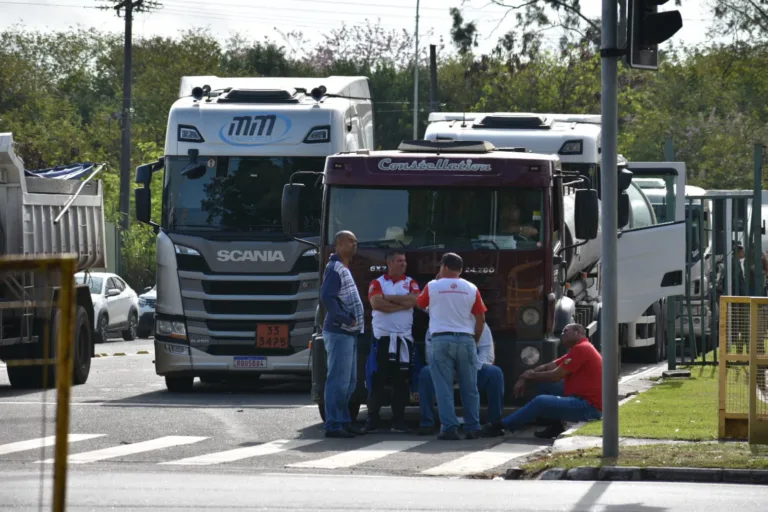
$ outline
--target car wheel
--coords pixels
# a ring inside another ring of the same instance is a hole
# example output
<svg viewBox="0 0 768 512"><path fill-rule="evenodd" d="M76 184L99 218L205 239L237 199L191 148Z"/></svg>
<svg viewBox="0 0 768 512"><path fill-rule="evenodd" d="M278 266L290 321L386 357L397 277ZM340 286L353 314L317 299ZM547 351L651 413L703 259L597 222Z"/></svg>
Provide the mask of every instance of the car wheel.
<svg viewBox="0 0 768 512"><path fill-rule="evenodd" d="M122 336L125 341L134 341L137 337L138 319L138 315L135 311L131 311L130 315L129 313L128 329L122 332Z"/></svg>
<svg viewBox="0 0 768 512"><path fill-rule="evenodd" d="M96 335L96 339L98 343L106 343L108 339L108 326L109 322L108 318L106 314L102 314L99 318Z"/></svg>

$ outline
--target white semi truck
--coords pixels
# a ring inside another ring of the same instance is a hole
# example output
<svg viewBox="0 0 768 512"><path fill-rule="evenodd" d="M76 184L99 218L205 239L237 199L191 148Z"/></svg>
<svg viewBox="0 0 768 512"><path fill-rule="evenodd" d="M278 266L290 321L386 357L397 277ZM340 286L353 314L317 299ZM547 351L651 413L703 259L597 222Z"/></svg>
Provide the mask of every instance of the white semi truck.
<svg viewBox="0 0 768 512"><path fill-rule="evenodd" d="M341 151L373 150L373 107L369 80L365 77L287 78L223 78L212 76L183 76L178 100L170 108L163 159L137 168L136 213L138 220L153 225L157 233L157 299L155 313L155 367L170 391L190 391L197 376L204 382L243 377L254 380L264 373L309 374L309 340L313 333L318 306L320 264L316 249L286 236L282 231L281 198L283 186L296 171L323 171L326 157ZM306 184L296 236L316 241L319 235L322 198L317 176L299 174L298 181ZM164 168L161 219L150 219L150 184L153 173Z"/></svg>
<svg viewBox="0 0 768 512"><path fill-rule="evenodd" d="M12 133L0 133L0 256L35 256L73 254L77 257L77 272L106 267L106 249L102 183L94 178L103 166L83 164L37 171L25 170L23 161L15 154ZM74 280L74 275L65 276L52 272L29 271L25 272L0 272L0 360L6 361L9 380L14 388L55 386L55 367L13 365L24 360L41 360L46 353L50 359L55 357L55 347L60 333L57 328L60 313L56 305L57 295L62 278ZM75 284L76 298L73 384L85 384L89 374L94 348L94 309L88 284ZM46 351L43 345L47 335L50 345Z"/></svg>
<svg viewBox="0 0 768 512"><path fill-rule="evenodd" d="M498 148L516 148L535 153L557 155L564 171L576 172L589 179L591 186L600 191L601 133L601 116L595 115L532 113L452 113L431 113L425 135L426 140L461 141L480 140L489 142ZM665 299L648 302L648 308L641 315L620 325L620 347L640 353L645 360L658 361L664 358L666 347L664 333ZM647 175L655 177L657 173L673 173L676 177L672 183L685 183L685 166L681 163L663 164L664 170L659 170L656 164L630 163L620 156L618 165L633 172L634 176L626 189L629 207L622 230L642 229L658 223L651 203L636 181ZM576 272L568 275L569 295L576 300L576 320L584 326L589 326L599 315L600 289L596 271L586 273ZM581 258L599 260L599 245L592 244L576 249ZM633 275L624 275L619 292L632 290ZM670 222L684 222L682 203Z"/></svg>

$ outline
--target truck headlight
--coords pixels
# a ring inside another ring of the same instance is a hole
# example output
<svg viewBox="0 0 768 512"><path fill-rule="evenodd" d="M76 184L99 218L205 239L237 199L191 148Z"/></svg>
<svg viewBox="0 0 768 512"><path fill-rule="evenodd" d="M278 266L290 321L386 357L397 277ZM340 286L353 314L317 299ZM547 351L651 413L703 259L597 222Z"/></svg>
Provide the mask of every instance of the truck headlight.
<svg viewBox="0 0 768 512"><path fill-rule="evenodd" d="M177 339L186 340L187 336L185 324L183 321L176 321L157 319L155 329L157 335L164 336Z"/></svg>
<svg viewBox="0 0 768 512"><path fill-rule="evenodd" d="M540 314L538 310L534 308L530 307L522 310L521 314L521 318L524 324L529 327L532 327L538 324L540 320Z"/></svg>
<svg viewBox="0 0 768 512"><path fill-rule="evenodd" d="M527 346L521 350L520 354L520 358L522 363L528 366L532 366L538 363L541 355L539 350L535 347L531 346Z"/></svg>
<svg viewBox="0 0 768 512"><path fill-rule="evenodd" d="M175 251L177 254L193 256L199 256L201 255L199 251L193 248L181 245L175 244Z"/></svg>

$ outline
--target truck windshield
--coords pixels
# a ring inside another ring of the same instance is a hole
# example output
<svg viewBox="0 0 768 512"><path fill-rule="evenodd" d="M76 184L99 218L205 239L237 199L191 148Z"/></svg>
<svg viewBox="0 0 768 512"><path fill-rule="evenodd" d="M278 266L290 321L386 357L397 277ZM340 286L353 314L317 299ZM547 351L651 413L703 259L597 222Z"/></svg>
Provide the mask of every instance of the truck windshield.
<svg viewBox="0 0 768 512"><path fill-rule="evenodd" d="M292 173L298 171L324 171L325 157L213 157L200 155L196 162L208 164L203 176L182 176L181 171L189 164L189 156L167 157L163 201L163 227L172 231L201 230L244 232L270 237L283 237L281 225L281 200L283 187L289 180ZM303 224L297 231L303 235L318 235L320 231L320 220L322 200L321 188L314 186L319 177L311 175L300 175L293 181L305 184L304 195L301 202Z"/></svg>
<svg viewBox="0 0 768 512"><path fill-rule="evenodd" d="M536 249L541 247L546 224L543 212L543 190L516 188L496 191L488 188L449 188L431 189L425 188L397 189L337 187L330 190L328 210L328 225L327 240L332 243L333 237L339 230L350 230L357 236L358 245L395 246L416 249L452 249L485 247L504 249Z"/></svg>

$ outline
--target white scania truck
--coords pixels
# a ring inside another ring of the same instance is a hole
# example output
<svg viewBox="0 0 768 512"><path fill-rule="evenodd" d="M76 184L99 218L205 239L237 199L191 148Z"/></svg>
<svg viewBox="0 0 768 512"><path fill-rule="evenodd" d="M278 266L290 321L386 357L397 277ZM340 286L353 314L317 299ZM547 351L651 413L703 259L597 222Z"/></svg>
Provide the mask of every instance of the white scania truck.
<svg viewBox="0 0 768 512"><path fill-rule="evenodd" d="M370 83L366 77L286 78L223 78L212 76L183 76L178 100L172 105L168 120L164 158L137 168L136 213L138 220L152 225L157 233L157 299L155 315L155 366L170 391L189 391L196 376L206 383L244 376L256 379L263 373L310 374L308 342L313 332L319 296L320 258L311 246L289 238L281 230L281 199L283 186L295 171L323 171L326 157L341 151L373 150L373 110ZM319 234L322 197L316 175L298 175L305 188L297 237L316 241ZM150 185L153 173L164 168L162 214L159 224L151 219Z"/></svg>
<svg viewBox="0 0 768 512"><path fill-rule="evenodd" d="M559 157L563 170L576 172L588 178L595 189L600 190L601 136L601 115L533 113L431 113L424 138L428 140L461 141L477 140L488 141L498 148L516 149L542 154L554 154ZM665 299L648 305L648 309L634 321L619 325L620 347L641 353L642 358L652 361L659 361L665 356L666 342L664 334ZM653 177L666 173L681 178L671 183L685 183L684 163L665 163L660 166L655 163L631 163L620 157L619 164L635 174L626 191L630 206L624 230L644 229L658 223L651 203L638 184L640 178L649 174ZM596 271L570 284L569 294L576 300L576 321L588 327L599 314L600 289ZM620 292L633 289L633 275L622 276ZM683 205L678 205L675 218L666 221L684 221ZM580 247L577 252L587 250Z"/></svg>

